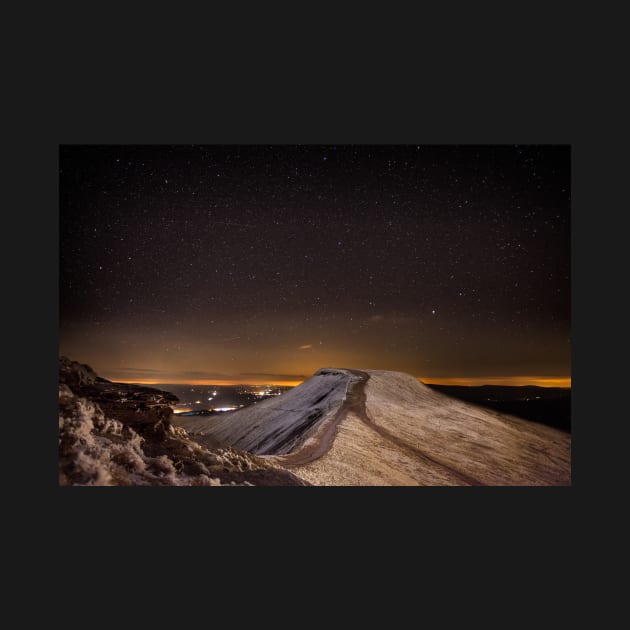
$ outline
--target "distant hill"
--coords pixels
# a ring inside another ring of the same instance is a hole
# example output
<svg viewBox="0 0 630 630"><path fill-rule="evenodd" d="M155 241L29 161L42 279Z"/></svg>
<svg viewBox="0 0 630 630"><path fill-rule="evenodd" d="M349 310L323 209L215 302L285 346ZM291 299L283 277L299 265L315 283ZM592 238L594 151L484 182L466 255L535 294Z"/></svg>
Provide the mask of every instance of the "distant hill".
<svg viewBox="0 0 630 630"><path fill-rule="evenodd" d="M530 386L502 386L488 385L467 387L463 386L429 385L432 389L456 398L481 405L500 412L547 425L567 432L571 432L571 390L567 388L553 388Z"/></svg>

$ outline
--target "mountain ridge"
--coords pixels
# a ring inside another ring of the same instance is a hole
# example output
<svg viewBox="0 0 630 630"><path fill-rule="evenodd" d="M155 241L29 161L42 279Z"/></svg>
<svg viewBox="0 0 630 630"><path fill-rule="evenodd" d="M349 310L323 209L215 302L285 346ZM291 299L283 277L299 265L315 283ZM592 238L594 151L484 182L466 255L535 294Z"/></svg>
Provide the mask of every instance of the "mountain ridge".
<svg viewBox="0 0 630 630"><path fill-rule="evenodd" d="M304 383L281 395L220 416L180 418L172 414L173 394L150 387L116 383L100 378L89 366L60 358L59 383L59 485L571 485L571 435L450 397L402 372L340 368L321 368Z"/></svg>
<svg viewBox="0 0 630 630"><path fill-rule="evenodd" d="M277 463L316 484L341 484L498 485L570 485L570 436L560 431L449 397L420 382L415 376L402 372L325 367L337 379L326 381L321 369L304 383L283 395L281 401L268 401L227 414L221 420L184 418L175 420L202 443L220 443L247 448ZM276 437L289 434L297 425L306 427L301 434L295 435L290 450L277 442ZM320 412L315 423L305 426L304 420L316 412ZM324 408L319 400L331 403Z"/></svg>

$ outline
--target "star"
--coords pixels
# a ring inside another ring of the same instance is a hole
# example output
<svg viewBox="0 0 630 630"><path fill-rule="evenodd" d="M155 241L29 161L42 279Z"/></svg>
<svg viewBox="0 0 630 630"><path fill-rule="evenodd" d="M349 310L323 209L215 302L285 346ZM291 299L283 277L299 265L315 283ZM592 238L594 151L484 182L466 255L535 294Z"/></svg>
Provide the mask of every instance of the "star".
<svg viewBox="0 0 630 630"><path fill-rule="evenodd" d="M281 348L296 348L309 337L317 351L301 352L294 371L307 374L321 367L314 362L398 370L430 377L426 365L443 366L444 375L459 377L463 369L490 375L500 365L519 371L519 357L536 355L537 370L570 373L569 331L570 311L570 148L555 146L433 146L429 145L265 146L65 146L60 149L60 350L97 368L118 360L120 338L136 339L133 351L125 349L128 362L157 372L162 361L155 337L162 329L169 348L169 365L174 365L176 334L186 336L177 370L227 372L237 361L244 372L286 371L295 358L283 355ZM425 306L435 301L449 323L450 336L428 323L426 312L437 320L437 308ZM233 338L242 335L234 353L212 340ZM427 324L437 336L419 338ZM477 352L480 335L487 340L487 350ZM462 357L475 354L475 361L464 366ZM80 322L98 322L90 328Z"/></svg>

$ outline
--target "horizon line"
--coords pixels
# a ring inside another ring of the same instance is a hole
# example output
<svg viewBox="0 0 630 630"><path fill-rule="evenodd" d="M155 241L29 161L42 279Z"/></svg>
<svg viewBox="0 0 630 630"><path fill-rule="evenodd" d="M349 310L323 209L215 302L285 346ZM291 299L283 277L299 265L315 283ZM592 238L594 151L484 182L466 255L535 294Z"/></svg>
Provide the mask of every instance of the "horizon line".
<svg viewBox="0 0 630 630"><path fill-rule="evenodd" d="M424 378L418 376L418 380L428 385L476 386L489 385L516 386L526 386L549 387L571 388L572 377L523 375L521 376L496 376L474 377L438 377L434 378L430 377Z"/></svg>
<svg viewBox="0 0 630 630"><path fill-rule="evenodd" d="M219 386L234 386L238 385L261 386L265 385L286 386L296 386L301 384L308 379L288 381L290 380L264 381L260 380L256 381L219 379L212 380L202 379L191 379L187 380L175 379L170 380L140 379L131 380L107 379L116 383L146 385L172 385Z"/></svg>
<svg viewBox="0 0 630 630"><path fill-rule="evenodd" d="M550 387L571 388L571 377L547 376L525 375L521 376L496 376L474 377L416 377L419 381L427 385L478 386L489 385ZM285 380L263 381L259 379L251 380L217 379L213 380L203 379L192 379L187 380L177 379L166 381L153 379L118 380L108 379L113 382L126 384L151 385L234 386L240 385L259 386L266 385L295 387L300 385L309 379L295 380Z"/></svg>

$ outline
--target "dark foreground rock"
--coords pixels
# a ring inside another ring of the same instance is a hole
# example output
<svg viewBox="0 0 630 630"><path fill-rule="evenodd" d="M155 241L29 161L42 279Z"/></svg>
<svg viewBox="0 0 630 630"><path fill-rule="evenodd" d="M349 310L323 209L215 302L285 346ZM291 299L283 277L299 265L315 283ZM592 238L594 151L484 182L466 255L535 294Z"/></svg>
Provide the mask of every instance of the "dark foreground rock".
<svg viewBox="0 0 630 630"><path fill-rule="evenodd" d="M209 449L190 439L186 431L171 424L172 406L179 400L173 394L152 388L111 382L97 376L89 366L63 358L59 360L59 485L309 485L294 474L252 454L234 449Z"/></svg>

